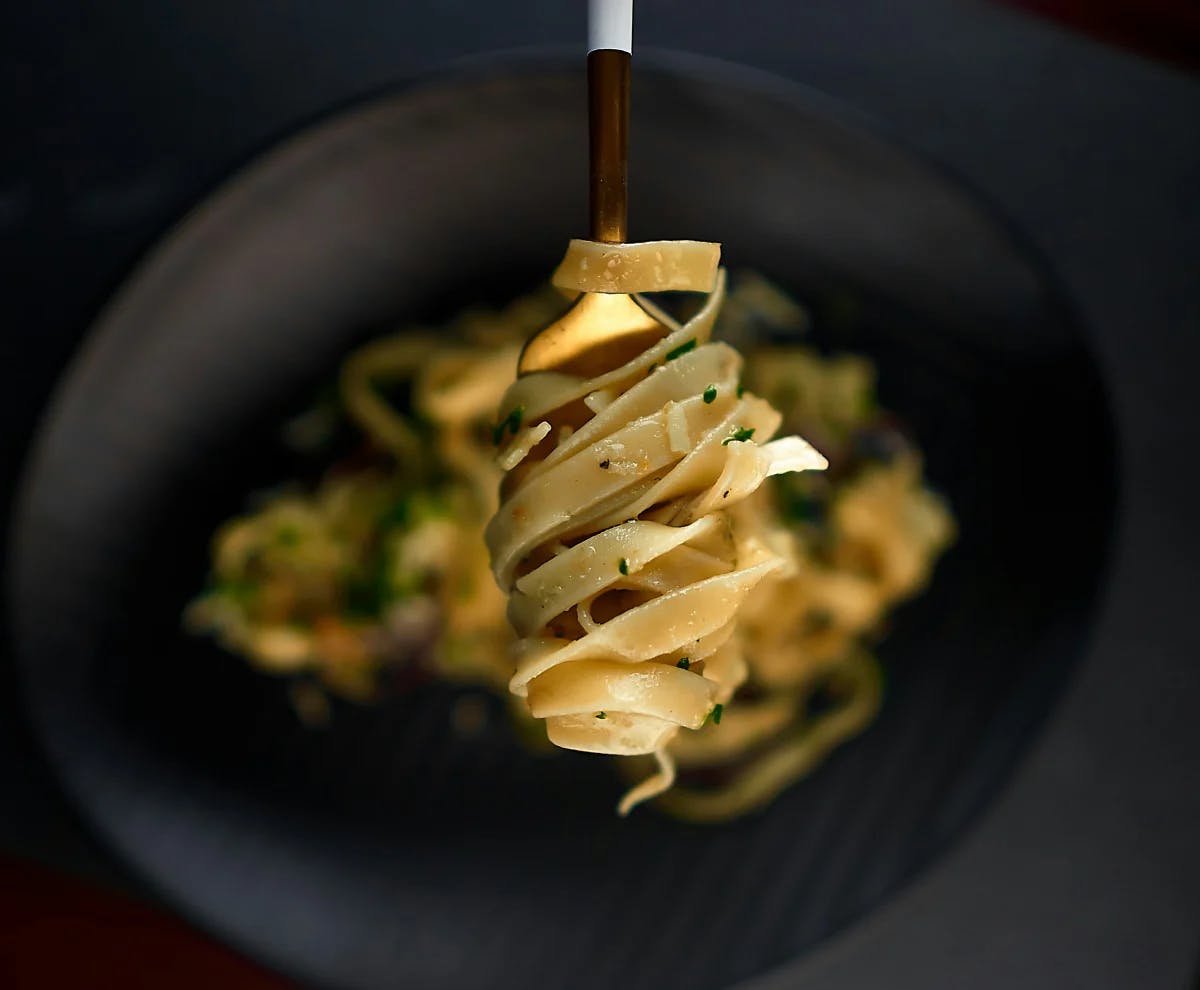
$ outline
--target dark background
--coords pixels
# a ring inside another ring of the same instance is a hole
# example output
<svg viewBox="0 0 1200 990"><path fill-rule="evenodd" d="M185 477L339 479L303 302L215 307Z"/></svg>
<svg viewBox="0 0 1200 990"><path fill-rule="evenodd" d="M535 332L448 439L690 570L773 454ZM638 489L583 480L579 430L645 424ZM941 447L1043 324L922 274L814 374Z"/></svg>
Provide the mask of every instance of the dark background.
<svg viewBox="0 0 1200 990"><path fill-rule="evenodd" d="M1086 28L1104 42L972 0L743 0L638 0L637 45L694 51L754 65L808 83L877 118L884 129L948 164L1000 205L1047 255L1099 336L1116 340L1148 322L1177 331L1159 335L1159 351L1124 373L1137 379L1118 413L1152 412L1179 426L1179 434L1137 438L1141 455L1200 449L1188 395L1200 302L1200 92L1190 71L1200 44L1195 3L1031 2L1024 4ZM10 132L0 156L0 267L4 282L0 351L0 510L4 515L30 432L51 386L93 315L137 257L186 209L255 151L307 119L395 81L484 51L540 45L578 46L584 33L584 0L523 0L502 4L465 0L325 0L161 0L155 3L45 1L0 13L0 97ZM0 668L0 850L132 889L131 881L98 850L60 799L23 722L15 678L5 655ZM0 862L0 889L18 875Z"/></svg>

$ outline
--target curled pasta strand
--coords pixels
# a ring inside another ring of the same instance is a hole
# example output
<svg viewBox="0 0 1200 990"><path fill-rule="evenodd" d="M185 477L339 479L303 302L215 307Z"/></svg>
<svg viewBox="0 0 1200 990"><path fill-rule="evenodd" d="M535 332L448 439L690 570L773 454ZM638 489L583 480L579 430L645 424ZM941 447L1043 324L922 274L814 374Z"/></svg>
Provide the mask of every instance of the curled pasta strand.
<svg viewBox="0 0 1200 990"><path fill-rule="evenodd" d="M681 729L696 730L717 718L747 673L737 633L737 611L765 577L793 566L758 525L737 523L731 511L774 473L825 468L825 459L797 436L772 441L781 419L768 402L740 388L741 358L732 348L709 339L725 287L717 245L684 241L632 246L572 242L555 282L578 291L631 292L678 288L711 292L704 306L684 324L668 323L664 337L615 369L590 377L540 371L520 377L501 401L500 420L540 424L538 445L500 456L512 470L486 534L496 580L509 597L508 618L519 636L510 688L546 726L549 739L559 747L624 755L654 755L658 769L623 797L619 813L668 790L675 781L675 761L666 748Z"/></svg>
<svg viewBox="0 0 1200 990"><path fill-rule="evenodd" d="M764 715L763 725L750 727L747 738L731 749L698 747L692 753L685 750L672 754L682 766L694 761L700 764L717 755L732 760L744 757L744 752L760 745L759 751L752 754L724 784L702 788L676 787L662 798L663 808L682 820L700 823L725 822L765 807L779 792L820 765L838 745L862 731L877 714L882 702L882 680L877 661L865 651L856 651L837 665L832 674L844 699L831 710L809 721L795 718L794 710L779 712L780 702ZM783 728L789 721L793 723L790 729ZM795 703L804 704L804 696Z"/></svg>

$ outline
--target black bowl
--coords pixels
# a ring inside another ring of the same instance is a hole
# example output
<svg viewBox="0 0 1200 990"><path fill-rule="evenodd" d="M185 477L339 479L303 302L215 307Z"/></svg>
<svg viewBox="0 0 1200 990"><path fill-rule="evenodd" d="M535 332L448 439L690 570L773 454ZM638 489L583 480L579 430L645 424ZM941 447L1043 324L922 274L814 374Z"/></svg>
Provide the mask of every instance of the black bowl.
<svg viewBox="0 0 1200 990"><path fill-rule="evenodd" d="M516 294L542 278L584 223L585 140L583 75L544 64L464 73L372 100L316 125L254 162L185 220L140 267L100 320L57 395L26 480L16 528L10 607L34 719L65 785L101 835L171 902L215 932L302 979L335 986L515 986L628 987L719 987L777 966L880 904L954 841L1004 783L1084 648L1107 545L1114 494L1113 440L1103 392L1076 324L1038 263L964 187L812 96L783 84L703 63L640 65L634 90L632 235L721 239L729 266L762 270L812 304L821 345L867 353L880 364L882 400L912 425L927 451L929 477L949 498L962 532L926 596L898 613L886 645L887 701L879 722L763 813L725 827L684 827L643 808L623 822L612 814L620 787L603 760L575 754L531 756L509 738L499 717L480 740L457 741L447 725L455 690L429 686L373 711L338 705L331 729L308 732L292 717L282 685L178 630L181 607L203 581L208 534L256 488L281 476L276 429L352 345L382 327Z"/></svg>

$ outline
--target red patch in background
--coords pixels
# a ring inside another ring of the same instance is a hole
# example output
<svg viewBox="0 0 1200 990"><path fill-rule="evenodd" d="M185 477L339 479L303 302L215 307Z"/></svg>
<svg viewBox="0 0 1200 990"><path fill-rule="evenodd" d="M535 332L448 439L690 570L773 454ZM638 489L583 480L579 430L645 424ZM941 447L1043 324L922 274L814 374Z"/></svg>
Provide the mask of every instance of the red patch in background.
<svg viewBox="0 0 1200 990"><path fill-rule="evenodd" d="M1200 0L1000 0L1007 5L1024 9L1078 29L1110 43L1169 61L1194 71L1200 68Z"/></svg>
<svg viewBox="0 0 1200 990"><path fill-rule="evenodd" d="M294 984L248 961L157 908L25 862L0 857L0 986L10 990L108 990L215 990L289 990Z"/></svg>

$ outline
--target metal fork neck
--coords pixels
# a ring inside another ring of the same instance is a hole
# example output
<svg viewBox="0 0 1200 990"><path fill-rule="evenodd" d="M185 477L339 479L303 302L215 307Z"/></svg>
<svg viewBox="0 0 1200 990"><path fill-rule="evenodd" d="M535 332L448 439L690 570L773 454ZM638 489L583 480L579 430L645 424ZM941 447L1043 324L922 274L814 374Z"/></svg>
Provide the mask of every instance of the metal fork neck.
<svg viewBox="0 0 1200 990"><path fill-rule="evenodd" d="M588 53L590 184L590 227L592 240L617 243L627 240L627 178L631 59L630 53L613 49L600 49Z"/></svg>

